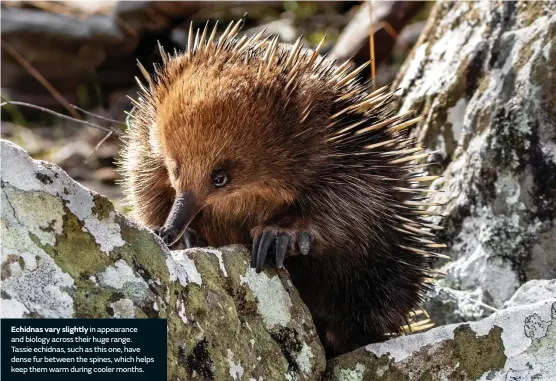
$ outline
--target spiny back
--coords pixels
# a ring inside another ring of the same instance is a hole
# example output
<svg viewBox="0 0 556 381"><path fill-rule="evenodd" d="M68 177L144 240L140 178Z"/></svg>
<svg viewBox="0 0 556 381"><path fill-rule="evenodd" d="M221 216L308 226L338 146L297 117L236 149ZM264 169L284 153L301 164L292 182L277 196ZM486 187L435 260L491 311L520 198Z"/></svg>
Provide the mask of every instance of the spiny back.
<svg viewBox="0 0 556 381"><path fill-rule="evenodd" d="M252 37L236 37L241 21L229 25L219 40L215 43L216 25L209 35L207 26L195 34L190 29L187 52L170 56L161 48L163 67L157 68L154 78L140 65L148 86L138 81L141 90L129 125L129 136L123 155L122 165L126 195L138 219L151 226L161 225L166 216L161 211L168 209L173 197L167 166L167 156L179 157L193 167L191 177L206 172L223 150L228 150L228 156L241 155L240 161L257 163L246 170L263 185L274 179L273 190L289 202L313 185L317 176L322 184L336 188L325 203L344 202L347 211L367 208L379 221L361 221L355 230L364 223L376 224L370 241L381 242L391 239L398 247L426 257L435 255L429 250L442 246L431 241L430 225L421 218L424 189L419 185L434 178L424 175L413 163L429 155L408 137L406 129L422 119L411 112L393 116L388 106L394 96L387 87L371 92L369 83L362 83L358 78L366 64L350 72L348 62L338 66L318 55L324 39L314 51L302 47L300 37L294 45L279 44L277 37L262 38L262 32Z"/></svg>

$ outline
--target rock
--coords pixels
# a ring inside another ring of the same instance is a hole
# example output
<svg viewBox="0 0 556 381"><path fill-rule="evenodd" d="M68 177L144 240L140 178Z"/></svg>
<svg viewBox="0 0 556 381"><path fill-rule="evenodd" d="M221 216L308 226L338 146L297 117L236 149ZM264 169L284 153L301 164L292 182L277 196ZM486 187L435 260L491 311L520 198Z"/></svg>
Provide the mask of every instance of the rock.
<svg viewBox="0 0 556 381"><path fill-rule="evenodd" d="M198 11L205 5L201 2L158 2L146 1L124 2L114 2L101 13L97 10L74 12L77 5L59 4L66 10L65 14L53 10L18 8L12 7L2 10L1 19L2 44L12 48L2 52L2 89L14 99L52 108L60 108L59 102L13 57L12 50L25 60L72 104L88 104L100 101L92 89L96 87L106 92L121 88L129 89L133 84L133 78L138 72L136 59L141 59L148 68L158 54L151 56L155 46L155 38L162 38L168 29L175 25L177 19L186 17Z"/></svg>
<svg viewBox="0 0 556 381"><path fill-rule="evenodd" d="M83 317L88 318L168 318L168 380L209 379L284 379L317 380L324 369L325 363L324 353L308 310L291 284L285 271L268 271L258 274L248 267L249 253L242 247L229 247L218 249L197 249L169 252L160 239L147 229L137 226L115 211L107 199L82 187L56 166L42 161L35 161L13 143L1 140L2 213L1 294L2 317L55 318Z"/></svg>
<svg viewBox="0 0 556 381"><path fill-rule="evenodd" d="M446 287L437 286L432 291L427 294L423 307L434 319L435 325L443 325L455 322L463 322L471 320L479 320L498 310L498 309L484 303L482 299L485 295L480 288L469 291L456 290ZM504 307L513 307L521 305L531 304L549 298L556 297L556 280L531 280L521 286L508 301L504 302Z"/></svg>
<svg viewBox="0 0 556 381"><path fill-rule="evenodd" d="M510 300L505 303L505 307L513 307L533 303L552 297L556 297L556 279L551 280L533 280L526 283L521 286L512 297Z"/></svg>
<svg viewBox="0 0 556 381"><path fill-rule="evenodd" d="M323 380L330 381L395 380L545 380L556 380L556 362L553 357L556 350L556 297L532 304L502 310L481 321L438 327L424 333L401 337L382 343L372 344L329 361Z"/></svg>
<svg viewBox="0 0 556 381"><path fill-rule="evenodd" d="M556 88L556 3L514 2L439 2L435 6L419 41L403 68L395 87L402 88L400 110L418 109L428 116L414 133L430 150L438 150L441 164L435 171L444 175L431 185L446 192L436 194L434 200L447 205L431 209L446 214L442 238L449 246L447 253L454 261L441 267L448 275L438 283L443 289L463 292L466 297L452 299L443 312L434 313L432 318L447 322L474 319L492 312L485 308L483 314L477 314L477 308L468 309L461 301L477 300L495 309L501 309L523 282L533 279L556 279L556 144L556 98L552 89ZM470 312L447 319L454 310Z"/></svg>
<svg viewBox="0 0 556 381"><path fill-rule="evenodd" d="M499 310L483 302L484 293L480 287L469 291L458 290L436 285L434 289L427 293L422 306L432 318L436 325L442 325L462 322L479 320Z"/></svg>
<svg viewBox="0 0 556 381"><path fill-rule="evenodd" d="M119 51L120 55L129 54L135 48L137 41L129 38L119 29L117 25L109 16L95 15L82 20L61 14L25 9L7 9L2 11L2 34L6 41L22 56L26 59L44 76L49 79L69 78L79 74L89 69L96 68L104 61L107 51ZM2 76L4 86L10 87L25 74L25 70L7 54L3 59L3 64L9 64L10 72ZM12 78L7 75L16 74L16 78ZM64 70L59 69L64 66Z"/></svg>

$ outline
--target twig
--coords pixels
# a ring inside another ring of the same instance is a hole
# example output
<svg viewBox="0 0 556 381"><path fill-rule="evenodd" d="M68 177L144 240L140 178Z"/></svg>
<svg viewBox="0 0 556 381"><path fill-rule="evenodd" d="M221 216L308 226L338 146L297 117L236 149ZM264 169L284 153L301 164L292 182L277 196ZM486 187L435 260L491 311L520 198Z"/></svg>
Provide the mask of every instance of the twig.
<svg viewBox="0 0 556 381"><path fill-rule="evenodd" d="M78 106L71 104L70 104L73 108L87 115L103 120L113 123L124 125L125 125L125 122L109 118L99 115L96 114L86 110Z"/></svg>
<svg viewBox="0 0 556 381"><path fill-rule="evenodd" d="M10 104L34 109L48 113L63 119L76 122L87 125L87 126L99 129L106 132L110 132L120 136L126 135L121 131L111 128L98 125L87 121L82 119L77 119L54 111L43 107L23 102L15 101L11 101L5 100L4 102L0 103L0 107Z"/></svg>
<svg viewBox="0 0 556 381"><path fill-rule="evenodd" d="M125 32L134 37L138 37L138 34L136 30L132 27L130 23L129 23L124 19L120 16L116 16L116 22L124 31Z"/></svg>
<svg viewBox="0 0 556 381"><path fill-rule="evenodd" d="M87 115L103 120L113 123L125 125L125 122L119 121L99 115L95 114L77 106L72 104L71 106ZM105 136L93 149L84 162L86 165L89 161L100 148L102 144L104 144L113 134L112 130L105 135Z"/></svg>
<svg viewBox="0 0 556 381"><path fill-rule="evenodd" d="M382 21L379 25L382 29L384 29L387 33L392 39L392 40L397 41L399 34L392 26L391 24L386 21Z"/></svg>
<svg viewBox="0 0 556 381"><path fill-rule="evenodd" d="M466 295L462 294L461 296L465 299L466 299L477 304L494 312L498 312L500 310L496 308L489 305L478 300L474 300L474 299Z"/></svg>
<svg viewBox="0 0 556 381"><path fill-rule="evenodd" d="M0 39L2 48L16 60L38 81L54 96L54 98L76 118L81 120L81 117L75 110L71 108L68 102L48 81L43 75L39 72L23 57L8 43L2 39Z"/></svg>
<svg viewBox="0 0 556 381"><path fill-rule="evenodd" d="M353 59L354 66L358 66L372 59L375 67L389 57L396 42L396 36L420 10L426 3L420 0L414 1L393 0L371 1L363 2L353 18L341 33L329 54L329 59L344 62L349 59ZM370 52L375 52L372 58Z"/></svg>
<svg viewBox="0 0 556 381"><path fill-rule="evenodd" d="M376 72L375 63L375 55L374 36L373 23L372 4L372 0L369 0L369 31L370 47L371 75L372 87L372 91L376 91L376 85L375 76Z"/></svg>
<svg viewBox="0 0 556 381"><path fill-rule="evenodd" d="M107 133L107 134L94 148L88 156L85 161L85 163L89 163L88 162L93 155L99 150L100 146L110 138L113 134L113 132L111 131Z"/></svg>
<svg viewBox="0 0 556 381"><path fill-rule="evenodd" d="M465 293L458 294L451 290L450 291L457 299L457 297L461 297L479 305L494 312L498 312L500 310L487 304L478 300L476 300L464 294Z"/></svg>

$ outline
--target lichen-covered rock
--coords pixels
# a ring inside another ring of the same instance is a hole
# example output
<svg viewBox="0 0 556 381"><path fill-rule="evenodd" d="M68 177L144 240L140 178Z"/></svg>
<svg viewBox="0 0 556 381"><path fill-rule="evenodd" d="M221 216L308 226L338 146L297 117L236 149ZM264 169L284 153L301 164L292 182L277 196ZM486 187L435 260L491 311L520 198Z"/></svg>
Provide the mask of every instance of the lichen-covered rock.
<svg viewBox="0 0 556 381"><path fill-rule="evenodd" d="M434 320L442 323L479 319L502 307L521 284L530 279L556 279L556 95L556 2L500 2L478 1L474 2L440 2L436 4L422 36L406 63L396 86L401 88L402 110L415 108L427 114L426 120L415 133L429 149L438 151L441 167L435 170L444 177L434 182L433 187L443 189L445 193L437 193L434 200L447 205L431 209L445 214L443 239L449 246L447 253L454 261L443 266L447 276L439 282L440 299L434 298L424 305Z"/></svg>
<svg viewBox="0 0 556 381"><path fill-rule="evenodd" d="M522 285L516 292L509 301L505 303L505 307L512 307L534 303L549 298L556 298L556 278L551 280L532 280Z"/></svg>
<svg viewBox="0 0 556 381"><path fill-rule="evenodd" d="M479 322L456 324L435 328L424 333L401 337L382 343L372 344L329 361L323 381L352 381L375 380L379 381L444 380L490 380L494 381L511 380L556 380L556 363L554 355L556 351L556 297L536 303L502 310Z"/></svg>
<svg viewBox="0 0 556 381"><path fill-rule="evenodd" d="M248 268L248 251L240 247L169 252L158 238L147 229L137 226L115 211L107 199L82 187L59 168L46 162L32 160L24 150L3 139L1 145L2 248L1 261L1 309L3 317L102 318L118 317L127 318L168 318L168 380L236 380L265 379L316 380L325 368L324 351L319 341L309 312L290 282L286 272L269 270L259 274Z"/></svg>

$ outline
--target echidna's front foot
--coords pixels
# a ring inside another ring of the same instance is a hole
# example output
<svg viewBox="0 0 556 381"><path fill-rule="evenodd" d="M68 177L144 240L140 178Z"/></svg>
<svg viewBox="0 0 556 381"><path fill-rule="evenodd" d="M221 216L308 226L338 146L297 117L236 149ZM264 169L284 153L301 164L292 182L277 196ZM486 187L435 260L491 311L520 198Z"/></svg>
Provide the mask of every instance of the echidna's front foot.
<svg viewBox="0 0 556 381"><path fill-rule="evenodd" d="M186 228L186 230L177 242L169 247L172 250L177 250L198 247L204 247L208 245L205 239L199 234L194 230L190 228ZM172 242L174 241L173 237L168 237L168 234L163 227L156 227L152 229L156 234L162 238L164 242Z"/></svg>
<svg viewBox="0 0 556 381"><path fill-rule="evenodd" d="M277 267L283 267L283 262L287 255L307 255L313 244L313 238L309 232L289 229L284 229L274 226L267 226L263 228L255 228L252 230L253 242L252 248L251 267L256 269L257 273L263 270L266 262L270 262ZM271 260L274 256L274 261Z"/></svg>

